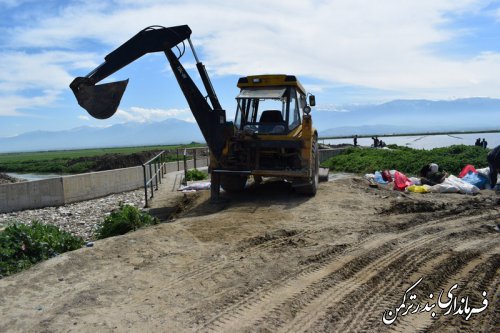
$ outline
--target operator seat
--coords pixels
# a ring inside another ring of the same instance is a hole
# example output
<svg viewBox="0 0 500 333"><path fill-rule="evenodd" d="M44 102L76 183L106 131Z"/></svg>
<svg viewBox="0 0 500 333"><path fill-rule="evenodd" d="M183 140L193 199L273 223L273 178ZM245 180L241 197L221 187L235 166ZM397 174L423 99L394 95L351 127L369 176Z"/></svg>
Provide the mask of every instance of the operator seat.
<svg viewBox="0 0 500 333"><path fill-rule="evenodd" d="M281 134L285 132L284 120L282 116L281 111L277 110L267 110L262 112L259 123L259 132L262 133L277 134Z"/></svg>
<svg viewBox="0 0 500 333"><path fill-rule="evenodd" d="M260 118L259 123L282 123L285 121L284 120L282 116L281 111L277 110L267 110L262 113Z"/></svg>

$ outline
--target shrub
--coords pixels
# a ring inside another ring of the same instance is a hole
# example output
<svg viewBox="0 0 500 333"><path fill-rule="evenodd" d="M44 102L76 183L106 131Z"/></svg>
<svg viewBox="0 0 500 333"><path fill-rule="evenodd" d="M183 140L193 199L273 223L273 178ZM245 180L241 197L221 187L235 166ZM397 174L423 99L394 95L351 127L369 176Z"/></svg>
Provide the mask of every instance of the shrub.
<svg viewBox="0 0 500 333"><path fill-rule="evenodd" d="M444 170L452 174L457 175L465 165L471 164L478 168L488 166L486 158L489 150L474 146L457 145L443 148L437 148L430 150L423 150L391 145L389 149L359 149L352 148L348 149L343 153L327 160L322 165L336 171L340 171L358 173L372 173L377 170L392 169L398 170L408 175L417 175L423 166L430 163L436 163Z"/></svg>
<svg viewBox="0 0 500 333"><path fill-rule="evenodd" d="M187 170L186 180L189 181L205 180L208 176L203 172L197 169Z"/></svg>
<svg viewBox="0 0 500 333"><path fill-rule="evenodd" d="M131 205L123 205L121 204L119 209L111 213L98 228L97 233L97 238L100 239L124 234L130 231L135 230L144 226L158 224L159 220Z"/></svg>
<svg viewBox="0 0 500 333"><path fill-rule="evenodd" d="M40 261L48 259L62 253L80 248L84 243L83 239L61 230L57 227L53 225L45 225L35 221L31 225L27 225L20 223L13 223L9 225L2 231L0 231L0 277L12 274L27 268Z"/></svg>

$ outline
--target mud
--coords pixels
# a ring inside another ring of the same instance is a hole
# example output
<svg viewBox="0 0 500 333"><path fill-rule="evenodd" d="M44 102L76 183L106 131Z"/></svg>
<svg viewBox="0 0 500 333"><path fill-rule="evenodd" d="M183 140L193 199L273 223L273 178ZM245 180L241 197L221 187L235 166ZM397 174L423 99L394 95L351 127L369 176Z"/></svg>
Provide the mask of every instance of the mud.
<svg viewBox="0 0 500 333"><path fill-rule="evenodd" d="M286 183L272 182L251 188L219 205L210 205L207 192L181 199L173 221L122 236L96 242L94 247L71 252L37 265L25 272L0 280L0 331L101 332L143 331L152 332L414 332L493 332L499 324L499 299L500 235L495 226L500 222L499 200L493 191L483 191L475 197L456 194L404 194L381 188L370 188L362 178L351 177L321 184L315 198L300 197ZM416 300L423 308L432 292L434 301L441 290L446 292L457 283L456 297L468 296L471 307L480 308L486 291L488 307L466 320L464 314L444 315L445 310L437 308L435 318L429 312L401 315L389 326L382 322L384 311L398 308L406 290L421 278L421 282L415 289Z"/></svg>

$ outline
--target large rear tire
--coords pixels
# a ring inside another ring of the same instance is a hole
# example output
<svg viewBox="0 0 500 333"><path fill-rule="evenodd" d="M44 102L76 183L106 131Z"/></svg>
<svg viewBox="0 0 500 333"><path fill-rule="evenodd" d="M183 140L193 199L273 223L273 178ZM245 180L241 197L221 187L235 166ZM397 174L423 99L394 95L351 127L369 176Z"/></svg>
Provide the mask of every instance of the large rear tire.
<svg viewBox="0 0 500 333"><path fill-rule="evenodd" d="M247 176L239 175L221 174L220 179L221 187L227 192L240 192L244 190L247 180Z"/></svg>

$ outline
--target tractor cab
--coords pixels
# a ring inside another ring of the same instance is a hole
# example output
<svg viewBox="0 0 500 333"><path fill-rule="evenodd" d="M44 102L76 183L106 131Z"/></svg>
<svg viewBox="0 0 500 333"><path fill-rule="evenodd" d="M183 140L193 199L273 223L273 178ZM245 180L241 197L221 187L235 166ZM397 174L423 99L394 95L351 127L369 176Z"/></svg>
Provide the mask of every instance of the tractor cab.
<svg viewBox="0 0 500 333"><path fill-rule="evenodd" d="M302 118L304 111L308 108L304 89L294 76L280 75L260 75L240 78L237 86L242 89L236 98L237 102L237 109L234 123L237 129L248 134L285 135L297 128L302 122Z"/></svg>

